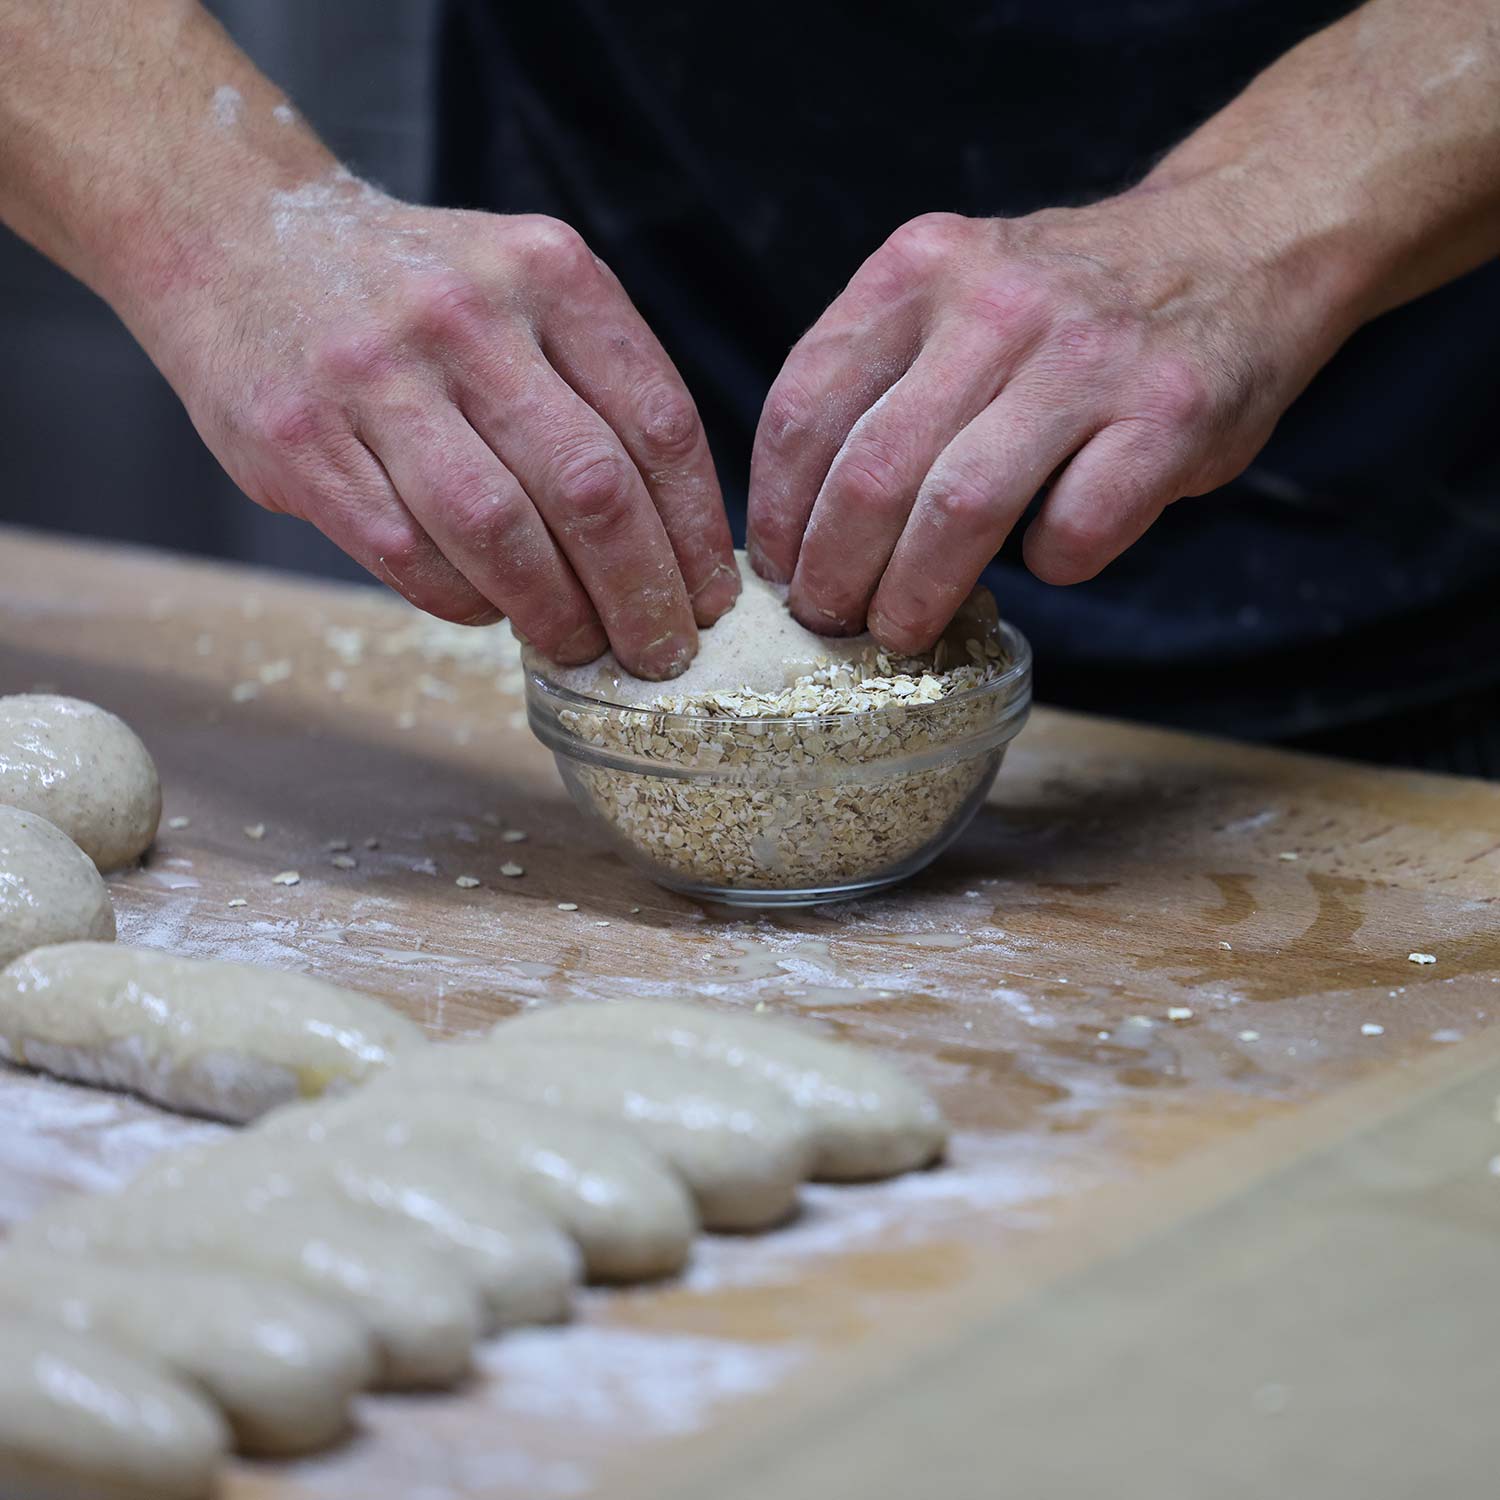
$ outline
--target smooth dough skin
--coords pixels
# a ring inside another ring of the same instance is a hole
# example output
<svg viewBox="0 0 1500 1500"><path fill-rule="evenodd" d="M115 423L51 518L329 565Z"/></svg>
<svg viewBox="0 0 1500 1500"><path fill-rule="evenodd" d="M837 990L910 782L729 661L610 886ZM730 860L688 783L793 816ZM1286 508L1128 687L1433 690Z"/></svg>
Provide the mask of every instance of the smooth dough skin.
<svg viewBox="0 0 1500 1500"><path fill-rule="evenodd" d="M268 1277L187 1266L62 1259L0 1253L0 1321L24 1314L105 1339L131 1354L154 1360L208 1394L223 1410L241 1452L282 1457L326 1446L348 1430L350 1397L373 1380L378 1366L372 1342L355 1315L287 1282Z"/></svg>
<svg viewBox="0 0 1500 1500"><path fill-rule="evenodd" d="M38 814L0 805L0 966L38 946L82 939L112 941L115 935L115 920L109 893L95 865L64 833Z"/></svg>
<svg viewBox="0 0 1500 1500"><path fill-rule="evenodd" d="M27 1254L142 1260L156 1265L169 1258L225 1270L247 1270L289 1280L351 1311L373 1339L381 1361L379 1380L387 1387L442 1387L468 1375L473 1344L483 1331L485 1317L477 1288L454 1257L435 1254L414 1229L373 1218L339 1201L314 1198L248 1198L232 1183L221 1191L207 1181L190 1194L130 1194L70 1198L48 1207L12 1232L12 1245Z"/></svg>
<svg viewBox="0 0 1500 1500"><path fill-rule="evenodd" d="M209 1500L229 1439L220 1415L204 1398L153 1362L130 1355L106 1342L22 1315L0 1319L0 1495L6 1500Z"/></svg>
<svg viewBox="0 0 1500 1500"><path fill-rule="evenodd" d="M413 1083L481 1091L495 1096L544 1105L632 1131L679 1173L692 1191L705 1228L748 1232L780 1223L796 1212L798 1185L806 1178L812 1159L812 1129L783 1095L762 1083L715 1069L706 1075L701 1066L667 1052L628 1045L565 1039L509 1042L503 1025L485 1043L433 1045L399 1064L380 1081L382 1091L395 1093Z"/></svg>
<svg viewBox="0 0 1500 1500"><path fill-rule="evenodd" d="M245 1199L330 1197L417 1231L430 1250L458 1257L484 1297L491 1330L528 1323L557 1321L569 1315L572 1289L581 1278L581 1259L572 1241L538 1209L459 1154L412 1146L395 1153L378 1142L347 1139L336 1146L288 1152L285 1141L253 1131L224 1141L166 1155L132 1180L125 1190L134 1197L150 1193L192 1194L208 1183L215 1194L231 1192Z"/></svg>
<svg viewBox="0 0 1500 1500"><path fill-rule="evenodd" d="M155 838L161 811L161 794L156 766L142 742L124 721L96 705L74 698L37 694L0 697L0 803L39 813L61 829L105 872L139 859Z"/></svg>
<svg viewBox="0 0 1500 1500"><path fill-rule="evenodd" d="M420 1028L376 999L301 975L256 966L181 958L154 950L82 941L35 949L0 971L0 1057L74 1081L129 1090L175 1110L235 1121L251 1119L282 1103L358 1082L387 1065L399 1050L426 1044Z"/></svg>
<svg viewBox="0 0 1500 1500"><path fill-rule="evenodd" d="M634 1000L600 1004L563 1005L533 1011L499 1024L490 1037L514 1042L561 1038L627 1042L672 1052L701 1066L723 1067L772 1085L801 1110L814 1128L814 1177L828 1182L877 1179L922 1167L940 1158L947 1143L947 1126L935 1102L896 1069L865 1050L827 1040L797 1026L756 1017L741 1017L677 1002Z"/></svg>
<svg viewBox="0 0 1500 1500"><path fill-rule="evenodd" d="M341 1151L348 1141L369 1141L393 1153L421 1147L456 1156L491 1173L494 1181L535 1205L576 1241L591 1279L610 1281L645 1280L672 1274L686 1263L698 1224L692 1201L683 1183L658 1155L630 1134L552 1109L486 1097L475 1092L415 1083L406 1090L364 1091L336 1102L288 1107L259 1124L256 1134Z"/></svg>

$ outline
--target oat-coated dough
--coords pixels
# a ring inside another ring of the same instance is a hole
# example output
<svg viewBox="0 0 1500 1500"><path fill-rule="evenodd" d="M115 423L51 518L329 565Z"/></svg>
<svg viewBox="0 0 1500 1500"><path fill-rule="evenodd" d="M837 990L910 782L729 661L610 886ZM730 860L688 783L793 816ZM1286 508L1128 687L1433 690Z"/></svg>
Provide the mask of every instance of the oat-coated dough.
<svg viewBox="0 0 1500 1500"><path fill-rule="evenodd" d="M255 966L180 958L154 950L82 941L33 950L0 971L0 1056L70 1080L127 1089L172 1109L236 1121L251 1119L282 1103L354 1084L387 1065L398 1051L425 1044L420 1028L376 999L302 975Z"/></svg>
<svg viewBox="0 0 1500 1500"><path fill-rule="evenodd" d="M405 1059L378 1082L380 1090L395 1093L416 1081L545 1105L630 1130L668 1162L692 1189L705 1228L736 1231L763 1229L787 1219L796 1211L798 1185L805 1179L812 1159L812 1130L784 1096L759 1081L701 1067L665 1051L625 1044L566 1039L512 1042L504 1022L483 1043L435 1045Z"/></svg>
<svg viewBox="0 0 1500 1500"><path fill-rule="evenodd" d="M572 1004L539 1009L500 1024L494 1034L519 1042L523 1039L586 1038L607 1043L616 1040L671 1051L706 1068L719 1066L766 1082L792 1101L812 1123L815 1139L814 1176L824 1180L860 1180L890 1176L927 1165L943 1155L948 1129L935 1103L899 1071L876 1056L857 1047L831 1042L801 1027L760 1017L743 1017L677 1001L633 1000L601 1004Z"/></svg>
<svg viewBox="0 0 1500 1500"><path fill-rule="evenodd" d="M200 1388L221 1407L241 1451L264 1455L290 1455L327 1445L347 1430L349 1399L373 1379L377 1366L372 1341L356 1317L336 1304L276 1278L192 1266L66 1259L10 1253L0 1255L0 1323L23 1314L102 1338L139 1357L157 1361L177 1377Z"/></svg>
<svg viewBox="0 0 1500 1500"><path fill-rule="evenodd" d="M345 1099L282 1109L257 1127L257 1134L273 1135L283 1144L340 1149L349 1141L369 1141L393 1153L421 1147L458 1155L491 1173L496 1184L517 1192L544 1212L576 1241L590 1276L596 1280L631 1281L669 1275L685 1265L699 1223L685 1185L658 1155L628 1133L545 1107L486 1097L472 1091L415 1082L404 1091L366 1089Z"/></svg>
<svg viewBox="0 0 1500 1500"><path fill-rule="evenodd" d="M154 1362L127 1353L109 1343L21 1314L0 1319L0 1495L6 1500L209 1500L229 1438L220 1415L202 1396Z"/></svg>
<svg viewBox="0 0 1500 1500"><path fill-rule="evenodd" d="M115 935L115 919L108 891L93 862L60 830L37 813L0 805L0 966L39 946L75 940L111 941Z"/></svg>
<svg viewBox="0 0 1500 1500"><path fill-rule="evenodd" d="M123 720L96 705L74 698L40 694L0 696L0 803L40 813L74 840L103 872L138 860L155 837L161 810L161 794L156 766L142 742Z"/></svg>

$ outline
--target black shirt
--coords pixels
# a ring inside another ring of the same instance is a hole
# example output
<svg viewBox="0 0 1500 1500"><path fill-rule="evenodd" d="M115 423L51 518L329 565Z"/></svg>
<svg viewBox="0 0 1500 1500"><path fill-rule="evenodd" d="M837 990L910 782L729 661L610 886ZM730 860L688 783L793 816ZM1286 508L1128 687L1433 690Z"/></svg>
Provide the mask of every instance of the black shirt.
<svg viewBox="0 0 1500 1500"><path fill-rule="evenodd" d="M672 0L612 6L600 0L451 0L440 90L443 200L497 211L544 211L570 221L614 269L680 368L703 413L732 512L741 521L749 446L764 396L790 346L894 227L929 209L1001 216L1096 198L1129 184L1277 56L1351 8L1341 0L994 0L987 3L708 6ZM1003 611L1034 640L1040 693L1050 701L1251 737L1284 739L1377 720L1464 696L1493 702L1500 679L1500 381L1500 267L1493 264L1361 330L1297 402L1247 476L1213 495L1173 505L1148 535L1093 583L1065 590L1042 585L1023 568L1013 539L989 573Z"/></svg>

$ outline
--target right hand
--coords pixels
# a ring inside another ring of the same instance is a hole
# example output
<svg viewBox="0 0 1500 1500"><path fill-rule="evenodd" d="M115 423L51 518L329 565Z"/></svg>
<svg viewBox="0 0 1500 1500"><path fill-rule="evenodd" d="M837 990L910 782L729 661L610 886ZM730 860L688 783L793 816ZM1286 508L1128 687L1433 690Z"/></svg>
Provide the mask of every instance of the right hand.
<svg viewBox="0 0 1500 1500"><path fill-rule="evenodd" d="M212 271L161 299L145 341L229 475L260 505L310 521L377 577L435 616L477 625L508 616L519 634L561 664L586 663L610 646L626 669L653 680L677 675L697 651L696 626L710 624L732 605L740 590L728 525L703 429L678 373L616 280L572 229L550 218L436 210L398 203L342 173L272 199L209 252Z"/></svg>

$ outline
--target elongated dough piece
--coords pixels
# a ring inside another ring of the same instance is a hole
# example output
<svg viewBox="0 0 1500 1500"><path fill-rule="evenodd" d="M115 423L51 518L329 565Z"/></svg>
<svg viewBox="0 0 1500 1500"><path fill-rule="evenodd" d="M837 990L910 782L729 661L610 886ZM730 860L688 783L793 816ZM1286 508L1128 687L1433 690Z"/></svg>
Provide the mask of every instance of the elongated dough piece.
<svg viewBox="0 0 1500 1500"><path fill-rule="evenodd" d="M129 1090L175 1110L235 1121L251 1119L279 1104L357 1083L387 1065L398 1051L425 1044L420 1028L376 999L301 975L255 966L181 958L155 950L100 943L69 943L32 950L0 971L0 1056L67 1079Z"/></svg>
<svg viewBox="0 0 1500 1500"><path fill-rule="evenodd" d="M229 1438L215 1407L154 1362L130 1355L106 1342L41 1320L9 1315L0 1321L0 1495L6 1500L209 1500Z"/></svg>
<svg viewBox="0 0 1500 1500"><path fill-rule="evenodd" d="M0 803L36 812L60 828L105 872L131 862L145 852L156 833L162 806L157 770L143 743L122 719L91 703L73 698L42 694L0 696Z"/></svg>
<svg viewBox="0 0 1500 1500"><path fill-rule="evenodd" d="M491 1172L496 1182L519 1193L553 1219L577 1242L592 1279L627 1282L663 1276L679 1270L687 1260L698 1221L685 1186L658 1155L632 1136L562 1112L452 1089L415 1084L406 1091L362 1092L339 1101L289 1107L267 1118L255 1131L281 1141L340 1148L348 1141L368 1141L393 1152L425 1147L456 1155Z"/></svg>
<svg viewBox="0 0 1500 1500"><path fill-rule="evenodd" d="M0 966L35 947L78 939L112 940L115 935L115 918L108 890L93 863L61 830L36 813L0 805Z"/></svg>
<svg viewBox="0 0 1500 1500"><path fill-rule="evenodd" d="M855 1047L826 1040L795 1025L760 1018L742 1017L672 1001L631 1000L610 1003L565 1005L536 1010L500 1023L490 1035L497 1041L585 1038L605 1042L617 1040L670 1051L701 1065L718 1065L773 1085L802 1110L813 1126L815 1138L814 1176L820 1180L845 1181L879 1178L922 1167L941 1157L947 1142L947 1127L936 1104L924 1092L881 1058Z"/></svg>
<svg viewBox="0 0 1500 1500"><path fill-rule="evenodd" d="M73 1197L50 1206L12 1232L11 1241L20 1252L110 1259L133 1258L156 1264L169 1257L223 1269L248 1270L287 1279L352 1311L371 1335L379 1352L381 1384L392 1387L430 1387L450 1385L469 1373L472 1348L486 1321L477 1289L455 1258L432 1252L416 1230L373 1217L337 1200L244 1196L231 1183L220 1193L206 1182L194 1193Z"/></svg>
<svg viewBox="0 0 1500 1500"><path fill-rule="evenodd" d="M253 1131L223 1141L162 1156L126 1185L129 1195L194 1193L208 1182L214 1191L257 1201L274 1197L338 1199L416 1230L432 1250L458 1256L483 1295L491 1329L563 1319L569 1312L571 1290L581 1278L581 1259L574 1243L539 1209L461 1154L413 1145L396 1152L374 1140L345 1139L333 1144L288 1153L285 1141Z"/></svg>
<svg viewBox="0 0 1500 1500"><path fill-rule="evenodd" d="M63 1259L13 1252L0 1255L0 1323L23 1314L109 1341L125 1351L156 1362L209 1395L223 1411L241 1451L264 1455L290 1455L327 1445L347 1430L350 1397L373 1380L378 1363L370 1336L352 1312L280 1279L190 1266Z"/></svg>
<svg viewBox="0 0 1500 1500"><path fill-rule="evenodd" d="M762 1229L788 1219L796 1210L798 1185L806 1178L812 1159L812 1129L782 1094L762 1083L645 1047L567 1039L511 1042L502 1026L484 1043L434 1045L402 1061L373 1086L394 1094L419 1081L425 1086L477 1089L495 1096L546 1105L614 1126L626 1126L674 1167L692 1191L705 1228L739 1231Z"/></svg>

